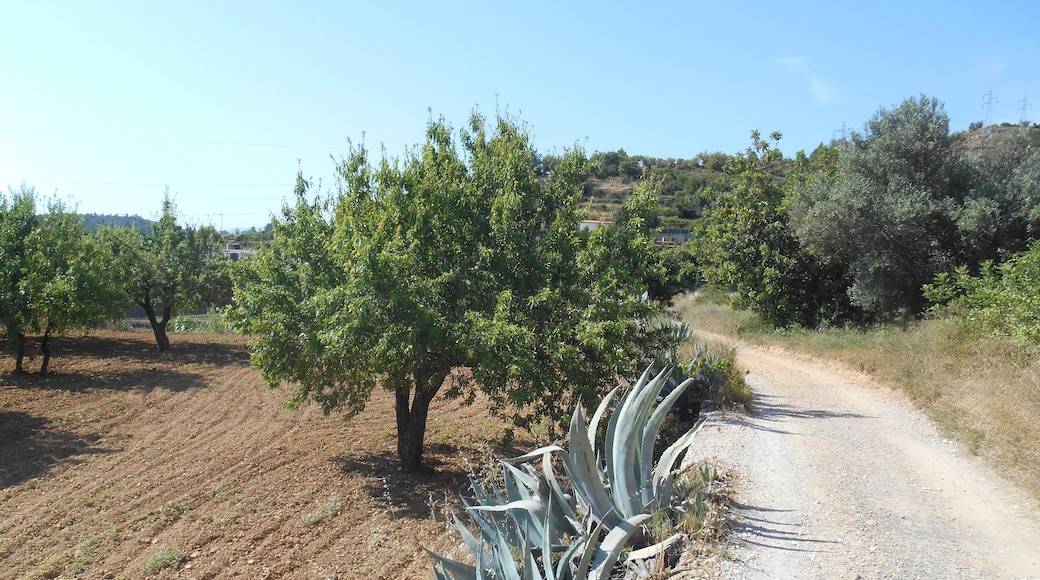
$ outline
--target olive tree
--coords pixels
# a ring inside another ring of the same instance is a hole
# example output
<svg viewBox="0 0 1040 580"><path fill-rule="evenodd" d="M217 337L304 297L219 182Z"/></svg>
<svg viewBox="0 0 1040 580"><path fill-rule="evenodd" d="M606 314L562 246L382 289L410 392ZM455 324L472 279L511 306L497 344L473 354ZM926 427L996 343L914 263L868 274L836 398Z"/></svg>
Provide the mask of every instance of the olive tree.
<svg viewBox="0 0 1040 580"><path fill-rule="evenodd" d="M578 401L592 403L605 385L640 368L668 338L650 322L659 309L644 297L646 279L659 274L659 264L645 257L648 246L638 207L626 220L630 227L592 233L580 230L577 205L588 168L583 152L574 149L554 158L551 170L542 166L525 128L512 119L497 117L493 124L475 113L458 136L443 120L429 121L425 143L400 157L372 163L364 147L354 147L337 168L338 187L331 194L313 193L309 183L299 176L295 199L273 223L273 239L238 277L231 318L241 332L252 334L251 359L271 387L287 382L295 387L290 405L317 402L327 414L337 408L351 415L361 412L376 387L394 393L399 459L405 472L420 469L428 410L437 393L472 401L479 391L488 395L494 411L524 427L541 418L563 423Z"/></svg>
<svg viewBox="0 0 1040 580"><path fill-rule="evenodd" d="M726 168L734 177L730 189L712 191L708 196L710 208L699 221L695 252L707 282L735 291L739 306L752 310L769 323L780 326L799 325L809 327L851 316L852 312L844 295L844 270L840 267L830 267L820 263L800 245L789 222L783 185L777 176L783 155L774 145L780 138L780 133L773 133L767 141L756 131L752 133L752 145L744 152L734 156Z"/></svg>
<svg viewBox="0 0 1040 580"><path fill-rule="evenodd" d="M923 97L906 99L898 108L878 110L861 133L853 133L851 145L839 149L836 171L815 174L792 187L789 214L799 241L819 259L828 264L847 264L852 278L849 295L853 302L878 319L917 316L927 306L921 287L940 272L950 272L962 264L974 270L983 260L1001 260L1024 248L1040 229L1040 194L1029 178L1031 160L1028 139L1014 139L985 154L968 154L949 131L949 119L938 99Z"/></svg>

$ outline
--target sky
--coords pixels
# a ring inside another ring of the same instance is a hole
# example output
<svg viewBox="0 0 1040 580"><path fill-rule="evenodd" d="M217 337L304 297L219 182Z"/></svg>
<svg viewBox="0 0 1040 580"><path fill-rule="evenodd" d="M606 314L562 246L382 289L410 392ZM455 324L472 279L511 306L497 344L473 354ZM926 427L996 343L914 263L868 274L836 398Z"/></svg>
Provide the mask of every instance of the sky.
<svg viewBox="0 0 1040 580"><path fill-rule="evenodd" d="M230 230L265 226L292 194L297 171L326 188L334 186L336 164L354 143L395 158L422 141L431 114L461 128L472 112L511 114L528 126L538 151L548 154L579 146L589 153L622 149L631 155L689 159L702 152L738 153L749 147L751 130L783 133L780 147L787 157L863 128L872 115L923 94L943 101L953 131L966 130L971 123L1040 121L1040 4L1034 0L787 2L770 1L578 2L409 2L53 1L0 4L0 189L32 186L43 199L58 198L80 212L157 217L167 190L184 222Z"/></svg>

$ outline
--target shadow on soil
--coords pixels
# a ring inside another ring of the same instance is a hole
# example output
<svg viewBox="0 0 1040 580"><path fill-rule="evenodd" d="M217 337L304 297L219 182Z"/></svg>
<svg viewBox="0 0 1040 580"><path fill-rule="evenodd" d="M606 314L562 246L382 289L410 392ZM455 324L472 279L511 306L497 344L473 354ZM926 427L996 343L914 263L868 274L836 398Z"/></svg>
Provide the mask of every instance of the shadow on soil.
<svg viewBox="0 0 1040 580"><path fill-rule="evenodd" d="M104 390L109 391L134 391L149 392L157 389L161 389L177 392L204 387L205 383L201 375L155 368L137 371L101 373L56 372L43 376L33 373L19 373L11 372L1 377L0 385L6 384L23 389L38 389L79 393Z"/></svg>
<svg viewBox="0 0 1040 580"><path fill-rule="evenodd" d="M739 413L728 413L719 416L716 420L721 423L738 425L753 429L781 434L791 433L775 426L785 419L817 419L822 420L842 418L861 419L871 418L869 416L855 413L837 413L829 411L796 407L789 404L779 402L776 397L756 394L753 398L747 415Z"/></svg>
<svg viewBox="0 0 1040 580"><path fill-rule="evenodd" d="M739 543L761 546L779 550L809 552L832 552L838 546L830 546L840 543L832 540L824 540L807 537L801 529L802 525L781 521L790 510L782 510L752 506L731 501L730 504L739 516L729 523L733 538L739 538Z"/></svg>
<svg viewBox="0 0 1040 580"><path fill-rule="evenodd" d="M233 341L221 340L207 340L207 337L216 335L170 333L171 351L160 353L150 332L123 333L125 337L101 336L53 337L50 342L52 372L60 372L60 367L74 365L75 359L90 358L142 365L167 363L190 364L205 364L248 367L249 363L249 353L243 341L237 344ZM42 360L38 337L29 337L25 348L27 370L35 372ZM14 346L6 341L0 341L12 359L4 367L13 367Z"/></svg>
<svg viewBox="0 0 1040 580"><path fill-rule="evenodd" d="M458 455L460 450L456 446L438 443L426 445L423 468L417 475L402 472L396 452L385 452L356 457L341 456L333 459L333 463L345 473L359 475L368 479L364 488L376 502L396 515L416 519L444 518L439 511L447 499L453 504L460 496L472 497L469 478L470 472L454 460L444 460ZM513 457L523 453L513 447L494 449L496 457Z"/></svg>
<svg viewBox="0 0 1040 580"><path fill-rule="evenodd" d="M62 430L53 421L19 412L2 411L0 415L0 489L22 484L44 474L59 463L77 461L74 457L86 454L109 453L113 450L95 446L99 440L96 436L84 436Z"/></svg>
<svg viewBox="0 0 1040 580"><path fill-rule="evenodd" d="M119 391L163 389L181 391L204 386L201 375L180 370L188 365L209 365L245 368L249 366L249 355L243 344L229 344L217 341L207 341L197 335L171 335L172 347L170 352L160 353L150 335L141 333L124 338L87 336L83 337L59 337L52 339L50 371L45 377L37 374L42 360L36 341L31 340L27 346L23 373L14 372L14 357L7 357L0 365L0 385L7 384L23 388L66 390L79 393L94 390L112 390ZM88 369L84 366L83 361L92 361Z"/></svg>
<svg viewBox="0 0 1040 580"><path fill-rule="evenodd" d="M241 344L230 343L218 340L207 340L206 337L215 335L170 333L171 351L160 353L150 332L129 332L126 338L88 336L80 337L60 337L52 340L52 360L80 357L105 358L115 358L122 361L144 364L167 362L186 364L209 364L225 366L240 366L247 367L249 363L249 355L243 340Z"/></svg>

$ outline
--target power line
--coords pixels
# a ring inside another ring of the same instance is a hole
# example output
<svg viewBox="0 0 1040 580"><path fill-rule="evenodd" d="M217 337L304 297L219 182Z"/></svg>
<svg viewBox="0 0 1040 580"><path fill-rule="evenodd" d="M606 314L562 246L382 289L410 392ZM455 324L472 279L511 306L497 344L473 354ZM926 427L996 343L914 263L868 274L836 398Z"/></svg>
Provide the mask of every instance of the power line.
<svg viewBox="0 0 1040 580"><path fill-rule="evenodd" d="M1021 105L1018 109L1022 112L1021 119L1021 123L1025 124L1028 120L1028 114L1027 116L1028 107L1032 105L1028 101L1027 95L1022 99L1018 101Z"/></svg>

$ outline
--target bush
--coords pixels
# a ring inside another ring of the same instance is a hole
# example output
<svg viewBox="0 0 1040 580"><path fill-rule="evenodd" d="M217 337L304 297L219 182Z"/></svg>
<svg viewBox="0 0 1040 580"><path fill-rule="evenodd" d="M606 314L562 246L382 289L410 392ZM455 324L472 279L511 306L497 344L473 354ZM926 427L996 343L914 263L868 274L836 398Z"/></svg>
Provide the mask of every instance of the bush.
<svg viewBox="0 0 1040 580"><path fill-rule="evenodd" d="M1026 340L1034 344L1040 344L1040 241L1035 241L1028 251L1001 264L984 263L978 276L972 276L964 266L957 269L952 275L944 273L936 275L934 283L924 286L925 296L936 304L931 309L934 314L954 316L966 322L974 328L988 334L1009 336Z"/></svg>

